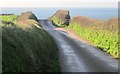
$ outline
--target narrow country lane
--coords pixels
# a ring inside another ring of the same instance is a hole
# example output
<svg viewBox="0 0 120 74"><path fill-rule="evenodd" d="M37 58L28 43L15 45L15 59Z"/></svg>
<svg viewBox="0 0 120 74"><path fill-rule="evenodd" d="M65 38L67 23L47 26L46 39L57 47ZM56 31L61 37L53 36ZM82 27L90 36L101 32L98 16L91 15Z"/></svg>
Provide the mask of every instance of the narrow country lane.
<svg viewBox="0 0 120 74"><path fill-rule="evenodd" d="M56 42L59 49L59 57L61 69L62 72L118 72L118 60L113 59L111 56L100 50L99 50L96 48L92 46L82 42L69 36L69 34L67 32L59 30L55 30L56 28L52 23L51 21L44 20L40 20L39 22L40 24L43 28L44 29L53 37Z"/></svg>

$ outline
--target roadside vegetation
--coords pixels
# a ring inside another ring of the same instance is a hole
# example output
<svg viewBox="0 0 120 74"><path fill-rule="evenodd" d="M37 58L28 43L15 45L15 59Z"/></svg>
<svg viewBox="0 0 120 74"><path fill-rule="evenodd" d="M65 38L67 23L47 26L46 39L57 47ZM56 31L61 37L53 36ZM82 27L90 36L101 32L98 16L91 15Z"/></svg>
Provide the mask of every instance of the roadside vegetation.
<svg viewBox="0 0 120 74"><path fill-rule="evenodd" d="M71 20L71 24L66 28L69 28L75 30L80 36L92 42L96 46L106 52L111 55L115 58L120 58L118 46L119 45L118 36L118 25L117 18L113 18L108 20L99 20L86 17L80 17L82 16L73 18L73 20Z"/></svg>
<svg viewBox="0 0 120 74"><path fill-rule="evenodd" d="M81 25L75 24L71 24L67 27L74 30L82 37L92 42L93 43L99 48L111 55L115 58L120 58L119 54L118 45L118 33L116 32L117 33L113 33L106 31L97 31L90 29L85 28L80 26Z"/></svg>
<svg viewBox="0 0 120 74"><path fill-rule="evenodd" d="M52 21L55 26L60 27L65 27L65 25L60 22L61 20L54 16L54 17L51 18Z"/></svg>
<svg viewBox="0 0 120 74"><path fill-rule="evenodd" d="M7 22L14 22L17 17L17 15L0 15L0 20Z"/></svg>
<svg viewBox="0 0 120 74"><path fill-rule="evenodd" d="M60 71L58 59L58 52L57 47L54 40L52 38L49 34L42 29L36 19L34 14L30 12L28 12L21 14L19 17L15 15L8 15L0 16L0 17L2 20L1 24L0 25L2 28L2 67L3 65L2 69L3 73L6 72L58 72ZM10 22L12 23L7 23Z"/></svg>

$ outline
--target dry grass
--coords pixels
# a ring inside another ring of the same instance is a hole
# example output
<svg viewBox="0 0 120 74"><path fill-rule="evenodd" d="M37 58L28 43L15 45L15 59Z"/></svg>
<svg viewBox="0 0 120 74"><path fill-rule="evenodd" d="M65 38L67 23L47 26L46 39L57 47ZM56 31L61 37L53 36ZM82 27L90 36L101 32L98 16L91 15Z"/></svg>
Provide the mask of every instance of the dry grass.
<svg viewBox="0 0 120 74"><path fill-rule="evenodd" d="M73 18L70 23L73 24L75 23L81 25L83 27L90 28L96 30L118 30L118 18L113 18L106 20L101 20L88 17L84 16L77 16Z"/></svg>

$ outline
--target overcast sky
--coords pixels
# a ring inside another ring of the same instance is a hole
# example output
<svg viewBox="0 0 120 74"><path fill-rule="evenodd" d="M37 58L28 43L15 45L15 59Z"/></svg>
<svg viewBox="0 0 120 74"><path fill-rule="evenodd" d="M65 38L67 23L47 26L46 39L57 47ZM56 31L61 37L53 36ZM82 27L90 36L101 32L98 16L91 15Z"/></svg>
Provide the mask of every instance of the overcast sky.
<svg viewBox="0 0 120 74"><path fill-rule="evenodd" d="M0 7L4 8L13 7L105 7L103 8L112 7L118 7L118 1L120 0L28 0L30 1L26 0L0 0Z"/></svg>

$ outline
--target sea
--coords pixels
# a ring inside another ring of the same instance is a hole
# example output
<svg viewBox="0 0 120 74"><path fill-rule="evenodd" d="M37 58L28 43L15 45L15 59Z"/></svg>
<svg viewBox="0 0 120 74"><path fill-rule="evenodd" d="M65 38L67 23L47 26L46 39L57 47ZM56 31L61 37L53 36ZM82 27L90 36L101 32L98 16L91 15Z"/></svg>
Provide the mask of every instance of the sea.
<svg viewBox="0 0 120 74"><path fill-rule="evenodd" d="M37 16L37 18L41 19L45 19L50 17L51 16L58 10L69 10L70 12L70 16L73 17L81 15L79 16L85 16L97 19L101 19L106 20L114 17L118 17L118 8L3 8L0 10L0 14L14 14L19 15L24 12L31 11Z"/></svg>

